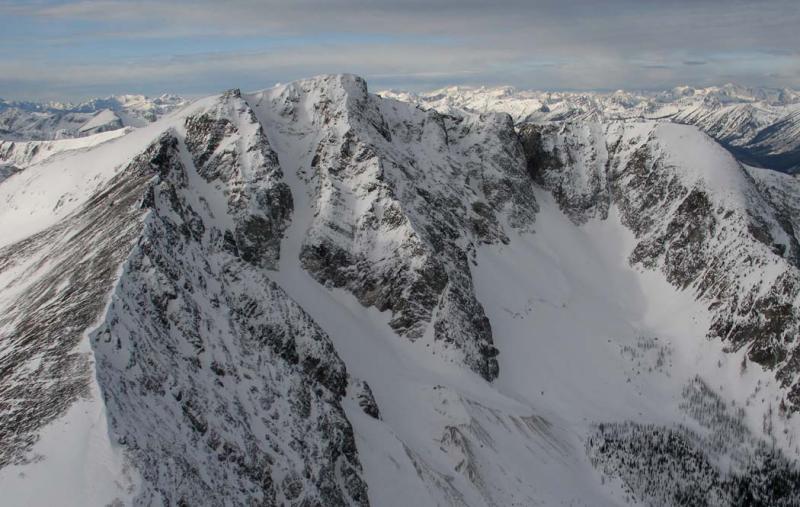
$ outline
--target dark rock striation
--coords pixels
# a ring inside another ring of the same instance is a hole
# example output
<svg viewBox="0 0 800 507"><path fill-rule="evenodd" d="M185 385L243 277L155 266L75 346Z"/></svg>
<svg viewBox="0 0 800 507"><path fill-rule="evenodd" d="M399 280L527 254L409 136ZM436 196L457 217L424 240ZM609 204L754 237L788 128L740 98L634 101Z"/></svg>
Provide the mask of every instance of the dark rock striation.
<svg viewBox="0 0 800 507"><path fill-rule="evenodd" d="M798 240L790 211L775 204L744 168L712 140L692 128L667 124L632 122L613 122L606 124L575 124L525 125L519 130L528 156L528 166L537 182L552 193L564 211L578 224L592 218L607 218L611 204L618 208L622 222L634 232L637 241L629 259L632 264L662 271L670 283L681 289L690 289L712 311L713 317L708 336L726 341L731 351L747 347L750 359L774 371L778 380L789 389L794 410L800 406L800 308L796 303L800 294L800 265L797 260Z"/></svg>
<svg viewBox="0 0 800 507"><path fill-rule="evenodd" d="M281 233L291 213L291 197L265 136L244 102L235 94L226 94L212 108L186 119L185 139L180 131L168 131L146 152L157 178L149 188L144 204L151 210L143 232L127 261L103 323L91 337L98 361L97 372L113 431L144 479L136 502L145 505L160 502L182 505L366 505L368 501L351 428L340 404L348 383L346 370L323 330L269 278L267 269L278 261ZM209 202L224 195L223 207Z"/></svg>
<svg viewBox="0 0 800 507"><path fill-rule="evenodd" d="M489 381L497 376L498 369L490 324L474 292L469 262L477 244L508 241L503 224L521 229L531 229L537 206L526 170L524 154L508 114L448 116L368 94L365 81L354 76L333 76L286 86L281 95L272 99L285 122L306 122L316 135L309 171L310 182L317 189L313 197L315 213L300 254L301 263L318 282L351 291L362 304L393 313L390 324L397 333L413 340L428 337L447 354L453 354Z"/></svg>

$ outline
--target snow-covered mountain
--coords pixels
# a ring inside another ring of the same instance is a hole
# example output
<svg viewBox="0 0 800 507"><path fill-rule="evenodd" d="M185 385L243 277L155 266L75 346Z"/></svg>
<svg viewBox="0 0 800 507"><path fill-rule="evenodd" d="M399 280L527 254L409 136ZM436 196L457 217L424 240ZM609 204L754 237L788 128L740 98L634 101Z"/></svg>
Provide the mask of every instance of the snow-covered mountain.
<svg viewBox="0 0 800 507"><path fill-rule="evenodd" d="M624 119L641 119L666 120L698 127L730 149L738 158L747 163L791 173L800 172L800 92L788 89L748 88L729 84L719 87L695 88L684 86L661 92L639 92L619 91L611 93L576 92L546 92L519 90L509 87L452 87L421 94L397 91L379 92L382 96L415 103L444 112L466 109L482 112L508 112L517 123L563 121L602 121Z"/></svg>
<svg viewBox="0 0 800 507"><path fill-rule="evenodd" d="M85 150L107 141L129 133L132 128L121 128L82 137L45 141L12 141L0 140L0 181L14 173L20 171L33 164L40 163L61 153L76 150Z"/></svg>
<svg viewBox="0 0 800 507"><path fill-rule="evenodd" d="M172 95L164 95L154 98L138 95L120 95L99 99L93 99L79 104L65 103L45 103L6 101L0 99L0 139L10 141L32 141L53 140L80 137L118 129L125 127L141 127L186 104L186 99Z"/></svg>
<svg viewBox="0 0 800 507"><path fill-rule="evenodd" d="M163 119L116 138L36 159L0 183L0 490L10 503L25 505L449 505L794 504L799 501L800 391L800 246L796 232L800 185L794 176L744 166L697 127L645 120L612 119L516 124L508 114L454 109L447 114L371 94L361 77L322 76L249 94L234 90L193 102Z"/></svg>
<svg viewBox="0 0 800 507"><path fill-rule="evenodd" d="M135 128L141 128L189 103L185 99L172 95L163 95L154 99L139 95L121 95L100 99L95 99L79 104L15 102L0 101L0 181L32 164L66 151L86 149L109 140L126 134Z"/></svg>

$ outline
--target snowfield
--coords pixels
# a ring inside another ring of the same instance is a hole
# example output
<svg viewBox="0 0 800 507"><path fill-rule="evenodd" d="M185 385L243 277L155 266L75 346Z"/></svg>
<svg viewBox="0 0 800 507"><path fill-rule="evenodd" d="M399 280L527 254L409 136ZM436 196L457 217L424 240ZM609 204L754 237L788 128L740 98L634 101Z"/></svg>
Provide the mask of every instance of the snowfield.
<svg viewBox="0 0 800 507"><path fill-rule="evenodd" d="M728 504L747 501L791 505L800 498L797 344L790 339L800 315L796 213L800 206L800 187L794 177L740 165L723 147L694 127L633 120L515 125L509 115L450 109L446 114L368 93L364 80L352 75L321 76L253 93L233 91L199 100L143 128L49 150L53 155L25 157L25 168L0 182L0 491L12 505L291 505L462 506Z"/></svg>

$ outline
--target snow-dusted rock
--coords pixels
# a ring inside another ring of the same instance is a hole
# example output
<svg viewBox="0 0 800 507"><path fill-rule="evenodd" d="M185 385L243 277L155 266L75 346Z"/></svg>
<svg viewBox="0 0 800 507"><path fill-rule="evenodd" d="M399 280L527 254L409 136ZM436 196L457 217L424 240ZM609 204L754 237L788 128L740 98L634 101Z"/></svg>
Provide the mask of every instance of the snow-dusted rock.
<svg viewBox="0 0 800 507"><path fill-rule="evenodd" d="M713 140L692 127L639 121L567 122L517 126L506 113L427 110L370 94L361 78L345 75L313 78L250 94L234 90L194 102L175 114L114 139L37 158L29 144L4 151L26 166L0 183L0 471L0 489L9 503L84 505L128 504L279 505L611 505L689 500L721 505L738 498L793 502L797 455L796 287L798 189L795 178L743 167ZM730 88L713 96L722 104L738 100L744 91ZM620 111L636 104L622 91L609 99ZM537 106L540 113L559 109L553 102ZM669 101L693 95L677 89Z"/></svg>
<svg viewBox="0 0 800 507"><path fill-rule="evenodd" d="M787 212L788 199L779 199L787 204L776 207L743 166L713 140L691 127L649 122L612 122L603 124L526 125L521 129L534 178L554 195L564 211L579 223L595 217L606 218L610 205L618 206L624 224L634 232L637 243L630 256L631 263L662 271L670 283L682 289L691 289L697 298L710 308L714 317L707 335L728 342L732 351L747 347L751 359L773 370L784 385L791 388L791 401L800 405L800 374L797 336L800 331L800 280L798 236ZM794 178L786 176L790 188L798 186Z"/></svg>
<svg viewBox="0 0 800 507"><path fill-rule="evenodd" d="M264 272L276 263L282 232L292 210L291 197L262 130L251 111L236 93L227 93L211 108L186 118L184 128L165 133L136 163L148 165L158 175L143 201L152 210L139 241L126 262L103 323L91 336L98 362L97 373L109 414L110 426L144 479L135 502L145 505L163 501L172 504L354 505L367 503L352 431L339 403L347 387L347 372L325 333Z"/></svg>
<svg viewBox="0 0 800 507"><path fill-rule="evenodd" d="M626 119L648 119L695 125L719 141L744 162L792 173L800 170L800 142L797 133L800 128L800 95L797 91L742 87L730 84L719 87L695 88L683 86L660 92L638 92L619 90L612 93L584 92L544 92L519 90L509 87L486 88L452 87L421 94L387 91L381 95L415 103L444 112L452 112L465 109L481 112L507 112L519 123L540 123L570 121L589 122L601 122Z"/></svg>
<svg viewBox="0 0 800 507"><path fill-rule="evenodd" d="M133 161L124 172L112 178L94 193L75 211L56 224L0 249L0 275L4 289L0 301L3 309L1 317L0 369L3 373L0 387L0 467L33 459L29 453L40 429L62 415L71 404L88 395L92 377L92 352L78 348L86 332L103 312L107 295L113 287L120 266L140 232L144 213L139 204L150 174Z"/></svg>
<svg viewBox="0 0 800 507"><path fill-rule="evenodd" d="M524 165L524 155L508 115L469 115L453 117L368 95L364 80L353 76L339 76L301 82L253 96L259 108L270 108L278 122L305 125L308 149L314 152L305 176L317 190L312 198L315 214L300 253L302 265L321 283L350 290L364 305L392 311L391 327L414 341L428 334L439 347L462 354L465 362L489 380L497 376L496 350L492 345L491 326L473 292L469 262L475 243L506 241L504 224L528 230L534 221L536 206Z"/></svg>

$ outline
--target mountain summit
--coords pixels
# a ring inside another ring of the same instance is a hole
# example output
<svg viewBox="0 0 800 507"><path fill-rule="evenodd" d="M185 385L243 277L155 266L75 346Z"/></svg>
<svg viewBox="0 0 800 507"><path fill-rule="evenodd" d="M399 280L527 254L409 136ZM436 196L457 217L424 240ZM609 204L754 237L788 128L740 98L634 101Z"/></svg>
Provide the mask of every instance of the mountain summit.
<svg viewBox="0 0 800 507"><path fill-rule="evenodd" d="M697 126L604 115L540 122L523 115L470 107L428 108L370 93L363 78L330 74L250 93L233 90L189 103L156 121L42 157L24 156L0 186L0 489L8 503L42 505L345 505L763 504L790 505L800 501L798 449L800 394L800 242L800 187L794 176L746 166ZM539 105L537 114L553 114L555 103Z"/></svg>

